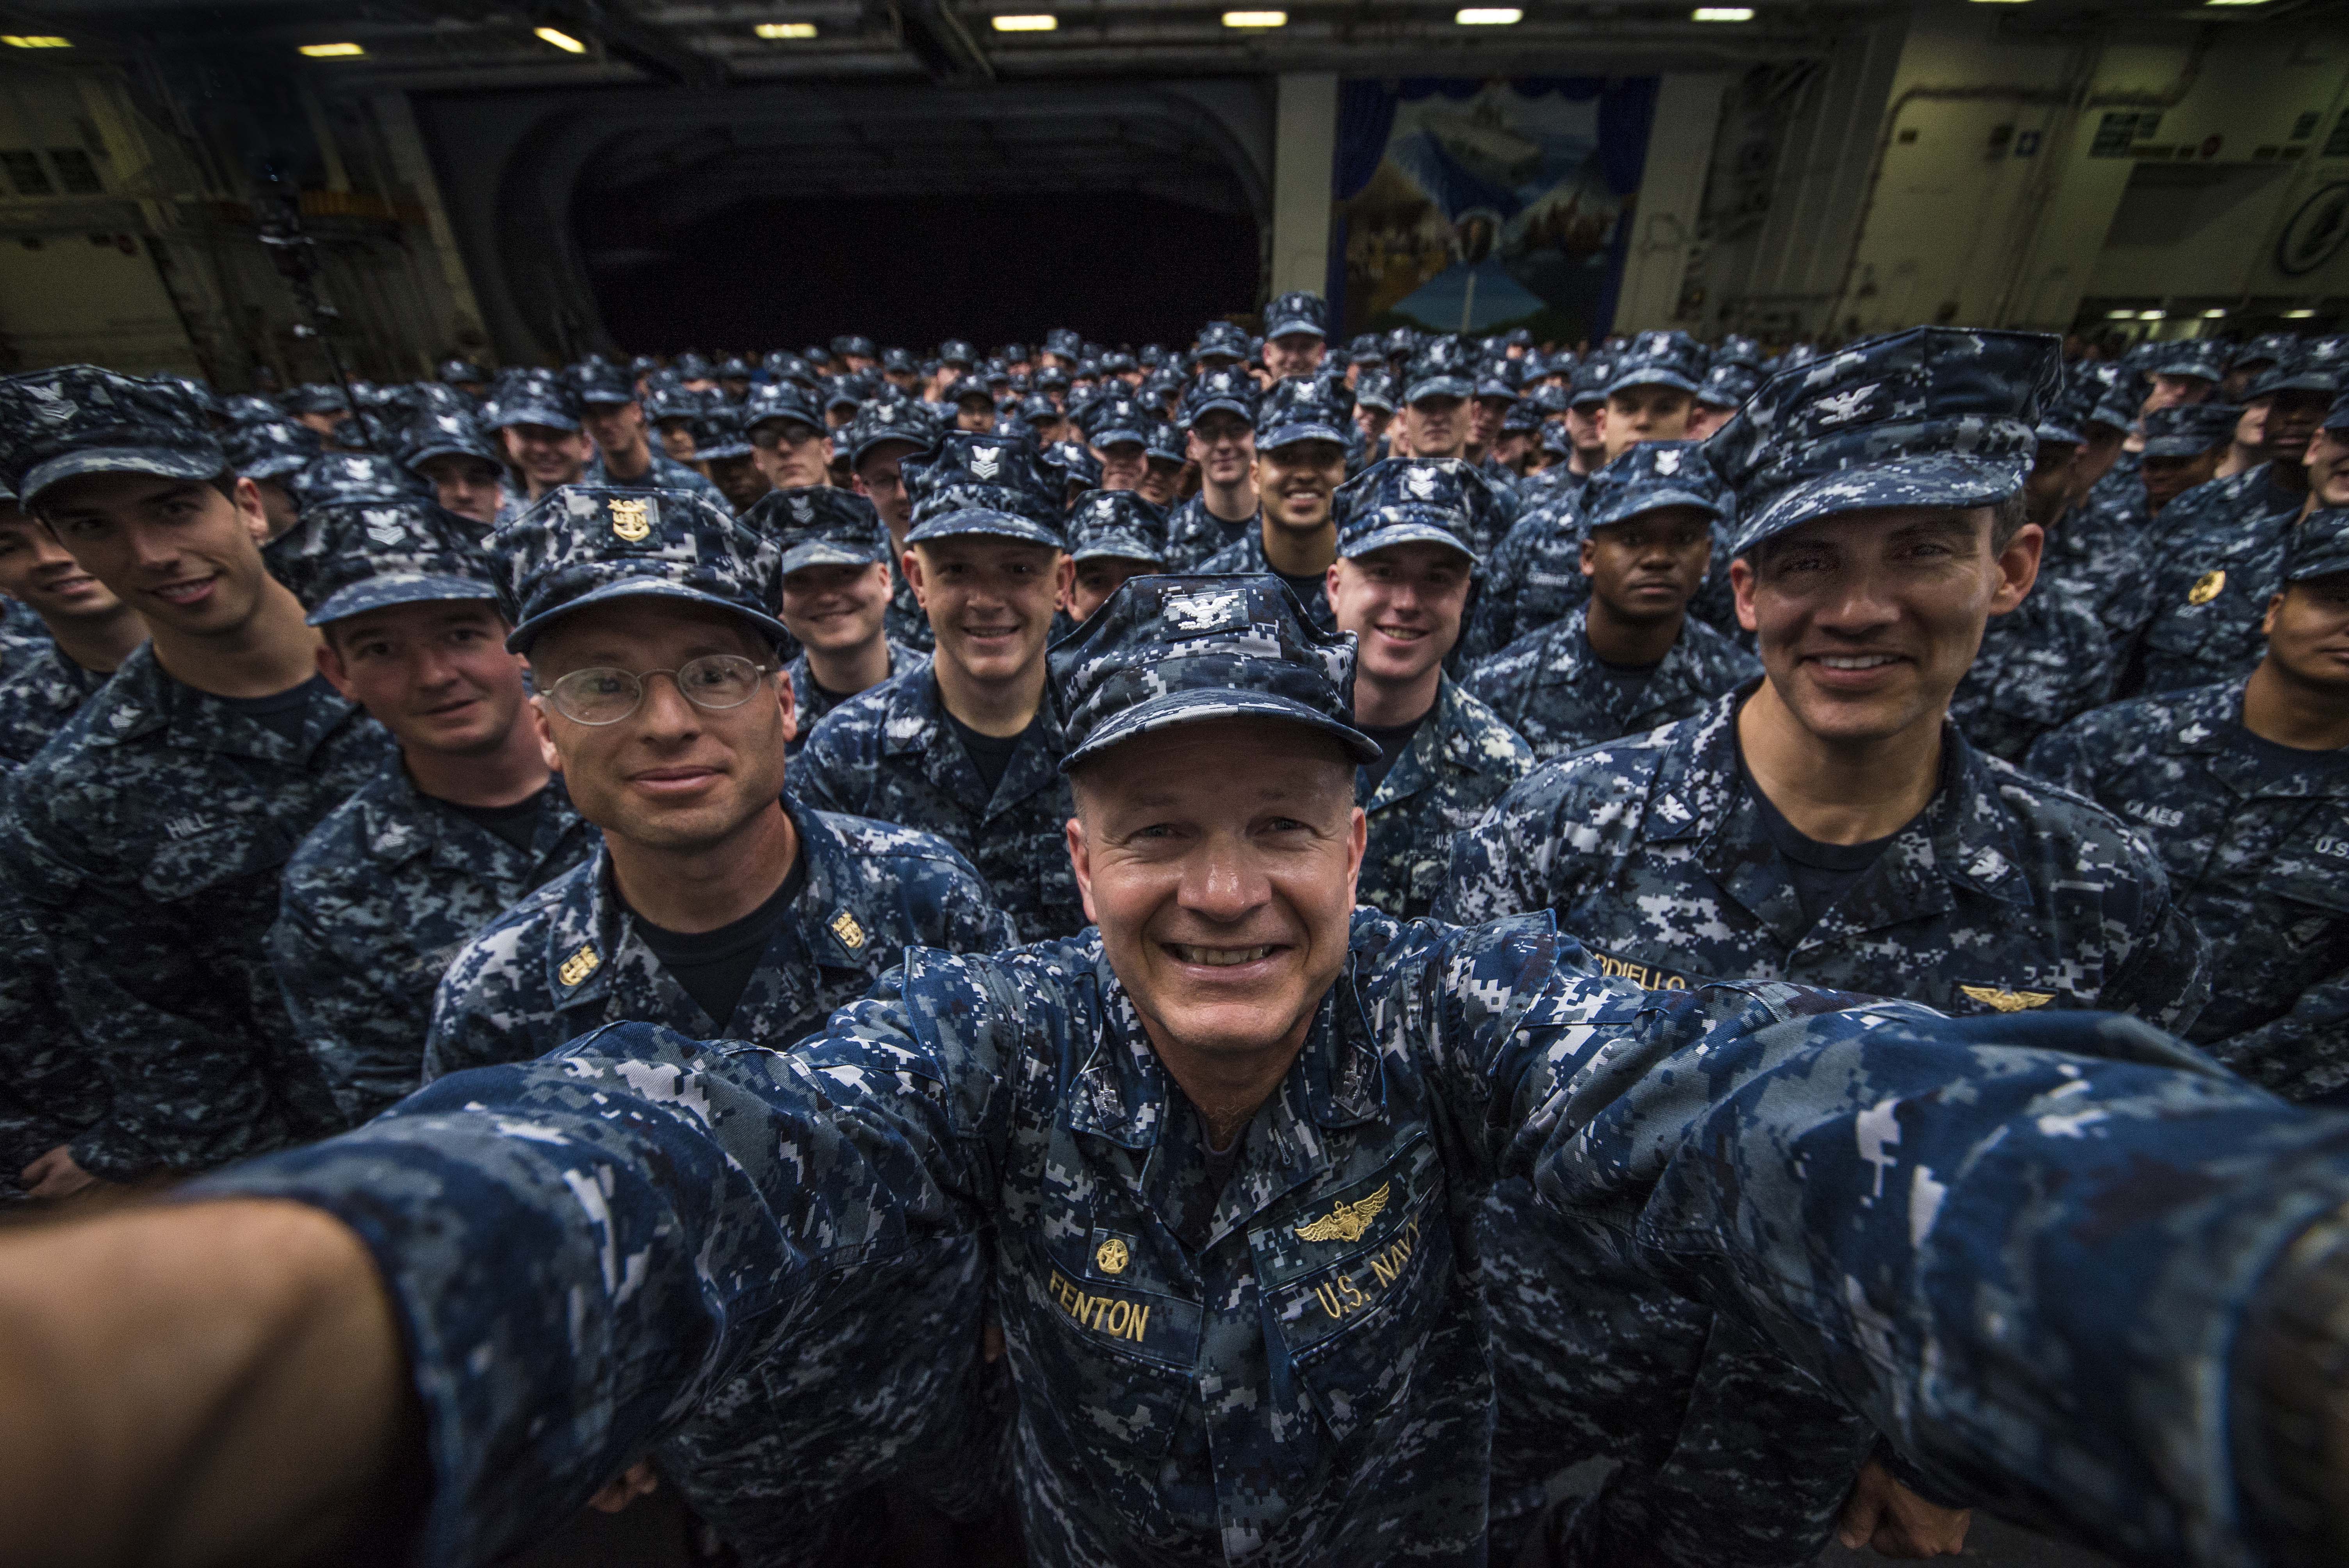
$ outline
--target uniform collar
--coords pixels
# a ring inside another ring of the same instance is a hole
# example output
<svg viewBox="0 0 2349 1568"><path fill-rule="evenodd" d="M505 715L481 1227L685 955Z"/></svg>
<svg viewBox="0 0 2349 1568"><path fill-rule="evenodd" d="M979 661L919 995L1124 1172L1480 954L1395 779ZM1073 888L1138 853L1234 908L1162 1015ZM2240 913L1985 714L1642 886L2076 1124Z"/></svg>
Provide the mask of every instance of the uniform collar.
<svg viewBox="0 0 2349 1568"><path fill-rule="evenodd" d="M309 696L304 738L295 744L213 695L201 691L166 674L156 658L151 644L140 644L90 700L87 732L97 745L120 744L154 733L168 732L174 742L190 748L295 766L305 761L320 740L356 711L356 706L326 688Z"/></svg>
<svg viewBox="0 0 2349 1568"><path fill-rule="evenodd" d="M939 790L957 801L984 801L973 815L983 821L999 803L1006 808L1060 783L1059 761L1067 746L1048 692L1041 699L1039 723L1024 738L991 797L983 797L984 782L947 718L932 661L893 680L884 711L881 748L884 756L916 756L922 769Z"/></svg>
<svg viewBox="0 0 2349 1568"><path fill-rule="evenodd" d="M362 842L372 856L395 865L429 851L435 864L450 870L479 869L485 840L493 854L519 854L510 841L474 823L450 804L421 794L408 773L401 755L396 748L371 779L351 798ZM529 855L534 864L557 850L578 820L559 774L552 776L542 793L542 804Z"/></svg>
<svg viewBox="0 0 2349 1568"><path fill-rule="evenodd" d="M1955 907L1953 885L2003 903L2028 905L2033 900L2010 820L1982 755L1945 718L1941 780L1919 820L1907 827L1836 910L1821 920L1812 935L1833 935L1838 926L1860 931ZM1775 853L1756 852L1768 842L1757 807L1742 787L1734 727L1738 707L1760 685L1757 677L1721 698L1669 745L1650 791L1642 833L1651 841L1703 841L1700 860L1728 892L1784 934L1799 922L1791 889L1775 872Z"/></svg>
<svg viewBox="0 0 2349 1568"><path fill-rule="evenodd" d="M1402 755L1394 762L1367 806L1374 810L1408 799L1435 785L1446 766L1476 775L1489 771L1493 763L1485 742L1500 723L1471 700L1448 676L1441 676L1436 700Z"/></svg>
<svg viewBox="0 0 2349 1568"><path fill-rule="evenodd" d="M2247 733L2240 721L2246 682L2239 681L2190 689L2173 698L2171 718L2158 748L2168 755L2198 757L2211 774L2243 798L2349 799L2349 772L2314 763L2284 775L2272 774L2242 741Z"/></svg>

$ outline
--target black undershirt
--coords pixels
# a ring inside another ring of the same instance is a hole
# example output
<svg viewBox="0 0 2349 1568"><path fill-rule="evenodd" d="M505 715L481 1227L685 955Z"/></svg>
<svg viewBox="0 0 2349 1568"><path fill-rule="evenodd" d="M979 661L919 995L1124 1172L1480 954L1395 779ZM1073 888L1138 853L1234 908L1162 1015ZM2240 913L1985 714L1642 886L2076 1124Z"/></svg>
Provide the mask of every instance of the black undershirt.
<svg viewBox="0 0 2349 1568"><path fill-rule="evenodd" d="M285 738L289 742L299 743L306 726L307 709L313 695L332 695L333 689L323 675L315 675L306 681L287 690L258 697L219 697L225 706Z"/></svg>
<svg viewBox="0 0 2349 1568"><path fill-rule="evenodd" d="M735 922L704 933L677 933L656 925L638 915L636 927L657 958L721 1030L727 1027L779 924L783 923L806 885L805 856L798 855L781 886L757 909Z"/></svg>
<svg viewBox="0 0 2349 1568"><path fill-rule="evenodd" d="M1379 727L1358 723L1354 727L1379 745L1381 755L1377 760L1363 765L1369 773L1369 792L1375 793L1402 755L1408 750L1420 728L1430 715L1424 712L1417 717L1401 726Z"/></svg>
<svg viewBox="0 0 2349 1568"><path fill-rule="evenodd" d="M2265 738L2238 724L2238 728L2245 751L2254 760L2263 779L2272 781L2299 776L2310 770L2329 773L2349 770L2349 748L2323 749L2304 749L2289 747Z"/></svg>
<svg viewBox="0 0 2349 1568"><path fill-rule="evenodd" d="M450 810L474 822L526 854L533 849L546 790L543 789L521 801L503 806L476 806L450 801L441 801Z"/></svg>
<svg viewBox="0 0 2349 1568"><path fill-rule="evenodd" d="M1661 665L1661 660L1645 664L1630 665L1618 664L1600 657L1593 652L1593 662L1603 676L1628 697L1636 697L1643 692Z"/></svg>
<svg viewBox="0 0 2349 1568"><path fill-rule="evenodd" d="M1914 820L1877 840L1848 845L1826 842L1806 836L1787 820L1754 779L1745 765L1741 744L1738 758L1742 782L1755 802L1766 834L1787 867L1788 878L1796 895L1805 930L1808 932Z"/></svg>
<svg viewBox="0 0 2349 1568"><path fill-rule="evenodd" d="M990 799L1024 741L1040 724L1043 713L1040 707L1025 730L1013 736L1000 738L985 735L968 727L948 711L946 716L973 765L980 776Z"/></svg>
<svg viewBox="0 0 2349 1568"><path fill-rule="evenodd" d="M1325 573L1316 573L1301 575L1276 573L1281 581L1297 595L1300 603L1309 609L1315 606L1318 595L1321 593L1326 582Z"/></svg>

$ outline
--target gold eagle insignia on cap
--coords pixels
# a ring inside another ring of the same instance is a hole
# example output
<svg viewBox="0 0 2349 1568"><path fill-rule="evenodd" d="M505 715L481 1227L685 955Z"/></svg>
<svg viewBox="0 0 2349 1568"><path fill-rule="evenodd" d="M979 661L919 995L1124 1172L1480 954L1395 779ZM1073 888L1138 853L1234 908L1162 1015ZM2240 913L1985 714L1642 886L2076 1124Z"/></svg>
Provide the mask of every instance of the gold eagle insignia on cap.
<svg viewBox="0 0 2349 1568"><path fill-rule="evenodd" d="M1959 988L1963 995L2001 1013L2012 1013L2044 1006L2054 999L2054 994L2036 991L2020 991L2007 988L1961 985Z"/></svg>
<svg viewBox="0 0 2349 1568"><path fill-rule="evenodd" d="M2214 570L2200 576L2189 589L2187 598L2188 604L2198 606L2209 603L2224 589L2227 574L2224 570Z"/></svg>
<svg viewBox="0 0 2349 1568"><path fill-rule="evenodd" d="M830 923L830 928L844 946L853 950L861 948L865 939L865 934L861 925L850 913L843 910L836 914Z"/></svg>
<svg viewBox="0 0 2349 1568"><path fill-rule="evenodd" d="M1314 1242L1337 1241L1350 1243L1359 1240L1388 1202L1391 1191L1391 1181L1366 1197L1350 1203L1340 1202L1324 1218L1294 1227L1294 1233L1299 1239Z"/></svg>
<svg viewBox="0 0 2349 1568"><path fill-rule="evenodd" d="M651 531L648 502L642 499L624 499L615 498L607 503L611 520L612 530L616 536L628 542L639 542L647 538Z"/></svg>
<svg viewBox="0 0 2349 1568"><path fill-rule="evenodd" d="M558 972L559 978L564 986L576 986L599 967L601 960L592 946L584 945L560 965Z"/></svg>
<svg viewBox="0 0 2349 1568"><path fill-rule="evenodd" d="M1103 1241L1097 1249L1095 1255L1096 1265L1104 1273L1112 1275L1122 1274L1128 1265L1131 1257L1130 1249L1123 1240L1112 1237Z"/></svg>

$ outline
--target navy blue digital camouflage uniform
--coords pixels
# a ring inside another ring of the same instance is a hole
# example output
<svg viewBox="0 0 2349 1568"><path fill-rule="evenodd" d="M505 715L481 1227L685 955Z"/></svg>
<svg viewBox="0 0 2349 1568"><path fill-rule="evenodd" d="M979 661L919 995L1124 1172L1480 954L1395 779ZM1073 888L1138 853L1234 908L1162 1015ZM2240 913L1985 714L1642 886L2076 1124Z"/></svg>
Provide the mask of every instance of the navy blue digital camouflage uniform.
<svg viewBox="0 0 2349 1568"><path fill-rule="evenodd" d="M2058 587L2037 583L2015 610L1989 620L1973 662L1951 696L1949 714L1977 749L2018 763L2040 737L2112 698L2120 670L2105 625L2089 603Z"/></svg>
<svg viewBox="0 0 2349 1568"><path fill-rule="evenodd" d="M905 1446L959 1419L957 1387L986 1293L999 1306L1018 1399L1016 1472L1029 1551L1040 1565L1484 1562L1492 1382L1464 1236L1486 1190L1522 1181L1553 1211L1602 1217L1642 1277L1754 1333L1898 1439L1944 1483L2137 1557L2245 1561L2275 1518L2237 1488L2230 1416L2266 1429L2238 1333L2274 1257L2349 1195L2349 1127L2280 1105L2134 1020L2032 1014L1961 1020L1768 983L1653 992L1601 975L1540 915L1459 931L1358 911L1347 962L1218 1194L1209 1186L1200 1123L1148 1042L1134 1002L1090 936L982 958L915 950L875 992L792 1051L618 1025L545 1058L437 1083L364 1130L209 1181L194 1193L287 1196L341 1216L371 1251L402 1325L432 1462L415 1556L456 1566L485 1563L539 1538L749 1367L827 1332L843 1375L827 1399L775 1403L776 1455L821 1457L842 1438L885 1480L876 1431ZM1083 748L1158 722L1253 713L1343 727L1343 657L1285 618L1278 668L1223 603L1186 584L1128 584L1123 598L1163 600L1176 635L1137 651L1090 637L1054 675ZM1311 708L1292 694L1318 663L1329 671ZM914 1383L948 1397L889 1398Z"/></svg>
<svg viewBox="0 0 2349 1568"><path fill-rule="evenodd" d="M1534 758L1526 744L1476 698L1440 673L1434 699L1402 751L1381 775L1366 765L1357 769L1356 798L1366 815L1367 844L1358 880L1357 901L1406 919L1426 914L1441 892L1454 834L1474 825L1506 789L1531 768ZM1455 552L1472 570L1477 556L1469 541L1476 524L1456 492L1419 482L1407 464L1381 463L1373 480L1351 495L1336 548L1341 560L1355 561L1400 545L1438 545Z"/></svg>
<svg viewBox="0 0 2349 1568"><path fill-rule="evenodd" d="M0 951L0 1205L21 1198L26 1193L18 1175L27 1164L61 1144L68 1144L109 1118L111 1092L106 1075L78 1037L64 1003L57 969L38 919L5 880L0 880L0 933L6 944Z"/></svg>
<svg viewBox="0 0 2349 1568"><path fill-rule="evenodd" d="M1633 688L1612 677L1588 645L1586 605L1547 631L1536 632L1475 666L1464 681L1465 689L1525 739L1537 760L1545 761L1595 744L1653 728L1700 711L1720 695L1760 675L1755 657L1702 621L1688 619L1672 647L1644 682Z"/></svg>
<svg viewBox="0 0 2349 1568"><path fill-rule="evenodd" d="M1195 495L1174 509L1166 527L1165 568L1174 573L1206 571L1205 562L1255 532L1261 523L1262 511L1235 523L1206 511L1204 495ZM1208 411L1223 408L1256 425L1259 401L1254 378L1241 369L1221 368L1206 371L1185 390L1180 421L1186 431Z"/></svg>
<svg viewBox="0 0 2349 1568"><path fill-rule="evenodd" d="M46 640L21 658L9 661L5 677L0 677L0 765L12 769L28 761L109 677L84 667L51 642Z"/></svg>
<svg viewBox="0 0 2349 1568"><path fill-rule="evenodd" d="M74 1161L94 1175L122 1181L163 1170L189 1173L331 1130L339 1123L323 1082L286 1016L263 944L277 906L279 872L299 838L375 771L390 747L383 729L321 684L305 698L295 738L168 676L143 645L15 777L15 809L0 820L0 867L47 934L67 1012L110 1088L108 1117L73 1140ZM0 381L0 476L27 499L75 474L129 471L193 480L223 473L228 460L183 391L85 366L66 366Z"/></svg>
<svg viewBox="0 0 2349 1568"><path fill-rule="evenodd" d="M1685 720L1544 763L1459 841L1438 918L1473 922L1547 908L1609 972L1654 989L1700 986L1705 978L1775 979L1904 996L1964 1014L2049 1006L2130 1008L2168 1027L2189 1022L2203 998L2199 938L2169 901L2160 864L2106 813L1976 752L1945 723L1941 784L1924 810L1816 923L1809 925L1740 762L1734 723L1750 683ZM1495 1466L1495 1511L1521 1532L1546 1494L1568 1499L1547 1527L1566 1561L1603 1563L1638 1540L1676 1563L1795 1563L1816 1557L1869 1438L1845 1403L1788 1374L1779 1357L1704 1314L1641 1288L1604 1229L1542 1219L1524 1187L1503 1186L1486 1208L1488 1280L1501 1400ZM1884 504L1986 504L2019 488L2035 446L2033 387L2054 362L2052 339L1928 330L1866 343L1773 378L1714 438L1718 468L1740 485L1741 550L1818 515ZM1568 1302L1583 1352L1567 1367L1553 1364L1557 1312ZM1651 1373L1684 1398L1640 1392Z"/></svg>

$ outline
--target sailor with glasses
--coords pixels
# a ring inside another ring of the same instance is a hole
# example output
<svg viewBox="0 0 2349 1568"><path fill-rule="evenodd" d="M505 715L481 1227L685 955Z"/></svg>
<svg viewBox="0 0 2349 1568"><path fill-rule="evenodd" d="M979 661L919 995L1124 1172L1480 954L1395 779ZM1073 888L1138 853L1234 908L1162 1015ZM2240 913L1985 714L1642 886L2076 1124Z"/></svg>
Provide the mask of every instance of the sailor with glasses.
<svg viewBox="0 0 2349 1568"><path fill-rule="evenodd" d="M449 965L434 1006L423 1076L533 1057L605 1023L662 1022L698 1038L730 1037L783 1047L817 1026L833 1008L860 996L908 944L978 953L1009 944L1012 928L968 861L932 833L808 808L785 794L785 747L795 732L793 696L776 649L788 634L769 611L779 596L775 550L704 496L574 485L552 493L493 538L512 650L529 656L538 693L532 700L542 749L582 815L605 833L594 856L486 925Z"/></svg>

